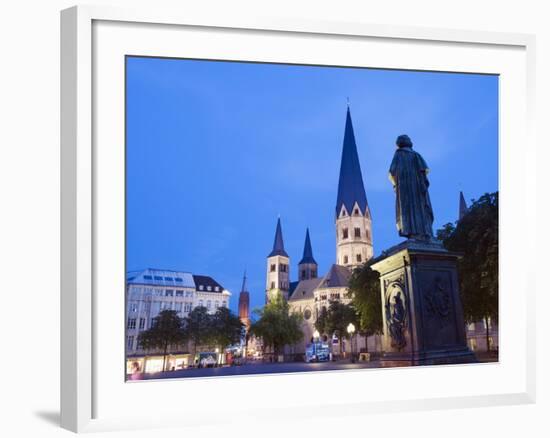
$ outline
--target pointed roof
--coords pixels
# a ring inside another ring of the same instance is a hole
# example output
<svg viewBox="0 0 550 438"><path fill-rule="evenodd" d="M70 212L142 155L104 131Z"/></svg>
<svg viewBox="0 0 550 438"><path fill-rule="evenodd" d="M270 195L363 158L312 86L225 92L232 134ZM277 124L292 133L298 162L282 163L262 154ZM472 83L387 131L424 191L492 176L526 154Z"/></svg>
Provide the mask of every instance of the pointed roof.
<svg viewBox="0 0 550 438"><path fill-rule="evenodd" d="M343 266L334 264L331 267L331 268L327 274L322 278L322 282L319 287L349 287L349 281L351 277L351 273L349 269Z"/></svg>
<svg viewBox="0 0 550 438"><path fill-rule="evenodd" d="M309 228L306 229L306 234L304 247L302 260L298 263L301 264L317 264L313 256L313 253L310 238L309 232Z"/></svg>
<svg viewBox="0 0 550 438"><path fill-rule="evenodd" d="M459 220L460 220L464 217L468 210L468 208L462 191L460 191L459 200Z"/></svg>
<svg viewBox="0 0 550 438"><path fill-rule="evenodd" d="M242 285L241 290L241 292L247 292L246 279L247 281L246 273L246 269L244 272Z"/></svg>
<svg viewBox="0 0 550 438"><path fill-rule="evenodd" d="M362 174L359 161L355 139L349 106L348 108L346 118L345 130L343 144L339 179L336 209L336 215L338 216L343 204L350 215L356 201L363 214L367 210L368 204L363 182Z"/></svg>
<svg viewBox="0 0 550 438"><path fill-rule="evenodd" d="M285 250L283 240L282 230L280 218L278 218L273 248L271 252L268 257L276 256L276 255L288 257L288 255Z"/></svg>

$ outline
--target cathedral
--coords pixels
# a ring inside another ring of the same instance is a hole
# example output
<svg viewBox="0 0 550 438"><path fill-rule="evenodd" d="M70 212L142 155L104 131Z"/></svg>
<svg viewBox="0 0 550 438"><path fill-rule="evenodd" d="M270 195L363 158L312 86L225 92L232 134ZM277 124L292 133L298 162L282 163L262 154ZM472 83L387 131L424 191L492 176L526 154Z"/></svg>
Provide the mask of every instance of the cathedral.
<svg viewBox="0 0 550 438"><path fill-rule="evenodd" d="M300 312L303 316L302 327L304 334L303 342L293 348L296 355L305 352L306 345L312 341L315 330L314 324L323 307L328 308L330 301L339 301L348 304L351 300L347 296L348 285L352 270L361 265L373 257L372 232L371 216L363 181L349 106L346 118L335 212L335 225L336 248L335 261L326 274L320 275L313 251L309 229L306 230L303 254L297 268L298 281L291 281L290 257L285 250L280 217L277 222L273 247L267 258L266 293L266 304L279 294L289 303L290 311ZM339 340L330 340L336 352ZM324 337L323 342L330 341Z"/></svg>

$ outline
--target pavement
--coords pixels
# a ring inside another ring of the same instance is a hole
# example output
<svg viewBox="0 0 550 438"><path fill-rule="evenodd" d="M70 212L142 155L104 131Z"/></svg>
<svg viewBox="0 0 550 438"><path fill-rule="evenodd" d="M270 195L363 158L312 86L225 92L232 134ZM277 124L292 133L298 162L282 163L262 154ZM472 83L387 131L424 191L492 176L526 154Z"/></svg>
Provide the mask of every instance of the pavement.
<svg viewBox="0 0 550 438"><path fill-rule="evenodd" d="M144 379L172 379L200 377L212 377L227 376L282 373L312 372L317 371L348 370L380 367L379 362L375 361L371 362L360 362L352 363L348 361L309 363L301 362L267 363L258 362L237 366L226 366L214 368L189 368L182 370L162 372L151 374L146 374Z"/></svg>

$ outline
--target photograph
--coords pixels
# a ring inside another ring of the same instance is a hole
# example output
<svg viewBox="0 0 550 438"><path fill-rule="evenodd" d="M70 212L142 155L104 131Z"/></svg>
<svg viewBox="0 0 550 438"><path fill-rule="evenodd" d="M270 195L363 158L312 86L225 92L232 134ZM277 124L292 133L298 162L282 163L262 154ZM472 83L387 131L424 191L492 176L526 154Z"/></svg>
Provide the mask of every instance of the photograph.
<svg viewBox="0 0 550 438"><path fill-rule="evenodd" d="M499 363L499 75L489 74L219 60L125 56L125 268L125 314L120 316L125 328L125 375L128 382L150 380L334 371L420 366L474 365Z"/></svg>

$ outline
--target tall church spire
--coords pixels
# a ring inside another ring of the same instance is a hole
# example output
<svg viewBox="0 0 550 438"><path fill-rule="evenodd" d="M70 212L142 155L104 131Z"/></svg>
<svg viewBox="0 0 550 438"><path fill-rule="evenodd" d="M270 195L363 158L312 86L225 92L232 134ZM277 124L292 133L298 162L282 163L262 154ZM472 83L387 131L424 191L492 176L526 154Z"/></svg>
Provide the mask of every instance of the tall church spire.
<svg viewBox="0 0 550 438"><path fill-rule="evenodd" d="M364 215L368 208L367 198L365 192L354 133L349 106L347 111L342 153L338 189L336 208L336 215L339 216L342 206L344 206L350 215L356 202Z"/></svg>
<svg viewBox="0 0 550 438"><path fill-rule="evenodd" d="M309 232L309 228L307 228L306 231L306 236L304 246L303 255L302 260L298 263L300 264L311 263L316 264L316 262L313 256L313 253L310 238Z"/></svg>
<svg viewBox="0 0 550 438"><path fill-rule="evenodd" d="M267 256L270 257L278 255L288 257L288 255L285 250L284 246L281 223L280 218L278 218L276 229L275 237L273 247L273 251L272 249L271 253Z"/></svg>
<svg viewBox="0 0 550 438"><path fill-rule="evenodd" d="M459 200L459 219L457 220L461 220L464 217L467 212L468 208L462 191L460 191Z"/></svg>
<svg viewBox="0 0 550 438"><path fill-rule="evenodd" d="M246 269L243 276L243 281L241 291L239 295L239 299L238 306L239 317L241 321L245 326L247 332L250 327L249 306L250 300L246 285Z"/></svg>

